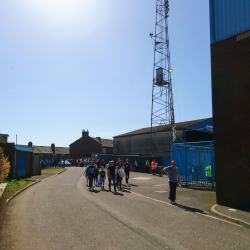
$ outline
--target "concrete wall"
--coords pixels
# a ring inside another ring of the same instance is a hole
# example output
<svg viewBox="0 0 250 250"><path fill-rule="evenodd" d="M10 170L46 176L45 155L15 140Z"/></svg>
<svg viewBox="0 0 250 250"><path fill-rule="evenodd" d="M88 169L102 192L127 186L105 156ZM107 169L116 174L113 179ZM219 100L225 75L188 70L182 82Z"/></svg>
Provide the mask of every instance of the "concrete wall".
<svg viewBox="0 0 250 250"><path fill-rule="evenodd" d="M125 154L125 155L130 154L140 155L146 154L150 155L151 153L150 143L151 135L149 134L140 134L138 135L134 135L114 138L114 154L118 155L119 153L120 155ZM172 133L170 132L160 132L156 133L153 133L152 136L152 151L154 152L154 156L161 156L170 157L171 155L171 147ZM176 143L181 142L183 142L183 131L176 131Z"/></svg>
<svg viewBox="0 0 250 250"><path fill-rule="evenodd" d="M218 43L211 46L212 93L213 113L215 160L216 188L217 203L223 205L231 207L246 208L250 208L250 128L250 96L250 37L239 40L237 36L231 38Z"/></svg>

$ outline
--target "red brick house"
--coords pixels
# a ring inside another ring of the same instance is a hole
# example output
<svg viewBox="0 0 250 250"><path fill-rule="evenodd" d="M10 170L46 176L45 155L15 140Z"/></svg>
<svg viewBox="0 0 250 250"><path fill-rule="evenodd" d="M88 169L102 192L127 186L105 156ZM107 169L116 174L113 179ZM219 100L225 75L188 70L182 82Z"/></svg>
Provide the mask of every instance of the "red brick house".
<svg viewBox="0 0 250 250"><path fill-rule="evenodd" d="M70 159L73 159L86 157L91 156L92 153L101 153L112 154L113 152L113 140L105 139L100 138L102 137L98 137L94 138L89 136L89 132L84 130L82 132L82 137L77 140L69 145L69 155Z"/></svg>

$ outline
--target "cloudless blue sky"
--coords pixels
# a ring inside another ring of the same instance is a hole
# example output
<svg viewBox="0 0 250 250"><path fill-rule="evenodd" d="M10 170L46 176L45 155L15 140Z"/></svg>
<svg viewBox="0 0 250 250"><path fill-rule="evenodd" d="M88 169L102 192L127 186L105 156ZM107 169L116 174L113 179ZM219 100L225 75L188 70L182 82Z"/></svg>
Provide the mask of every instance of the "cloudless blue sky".
<svg viewBox="0 0 250 250"><path fill-rule="evenodd" d="M91 137L111 138L117 135L145 127L150 127L153 68L153 45L149 35L155 28L156 0L11 0L0 2L0 70L1 104L0 133L9 135L9 142L15 142L15 134L17 134L18 144L27 144L30 140L35 145L49 145L54 142L56 146L66 146L80 138L82 129L88 129ZM175 118L176 122L212 117L211 93L210 41L209 24L209 0L170 0L169 31L173 83Z"/></svg>

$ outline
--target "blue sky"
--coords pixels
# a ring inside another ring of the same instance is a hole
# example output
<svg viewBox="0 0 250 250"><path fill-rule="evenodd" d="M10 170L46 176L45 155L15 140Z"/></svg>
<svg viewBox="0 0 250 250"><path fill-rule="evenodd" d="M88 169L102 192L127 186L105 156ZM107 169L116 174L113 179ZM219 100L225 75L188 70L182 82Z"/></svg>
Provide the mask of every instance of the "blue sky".
<svg viewBox="0 0 250 250"><path fill-rule="evenodd" d="M0 53L1 112L0 125L0 133L9 135L9 142L15 142L16 134L18 144L27 144L30 140L35 145L49 145L54 142L56 146L66 146L80 138L82 129L88 129L91 137L111 138L123 133L150 126L153 70L153 46L149 33L154 33L155 13L156 0L20 0L0 1L0 36L1 40ZM169 31L173 83L175 118L176 122L212 117L209 16L209 2L198 0L170 0Z"/></svg>

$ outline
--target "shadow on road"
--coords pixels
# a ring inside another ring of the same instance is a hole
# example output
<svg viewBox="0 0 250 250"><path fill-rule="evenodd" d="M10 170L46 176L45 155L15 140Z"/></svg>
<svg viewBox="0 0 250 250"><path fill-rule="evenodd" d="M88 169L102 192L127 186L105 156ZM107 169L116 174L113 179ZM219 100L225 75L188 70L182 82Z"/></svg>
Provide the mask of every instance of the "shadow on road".
<svg viewBox="0 0 250 250"><path fill-rule="evenodd" d="M94 193L99 193L101 191L99 190L91 189L93 190L89 190L89 192Z"/></svg>
<svg viewBox="0 0 250 250"><path fill-rule="evenodd" d="M208 214L202 210L195 208L189 207L184 205L178 204L174 205L180 208L185 210L185 211L197 213L206 214Z"/></svg>
<svg viewBox="0 0 250 250"><path fill-rule="evenodd" d="M126 184L126 186L130 187L130 186L134 187L138 187L138 185L130 184ZM125 184L124 183L124 185L125 185Z"/></svg>
<svg viewBox="0 0 250 250"><path fill-rule="evenodd" d="M118 192L113 192L114 195L119 196L123 196L125 195L121 193L117 191Z"/></svg>

